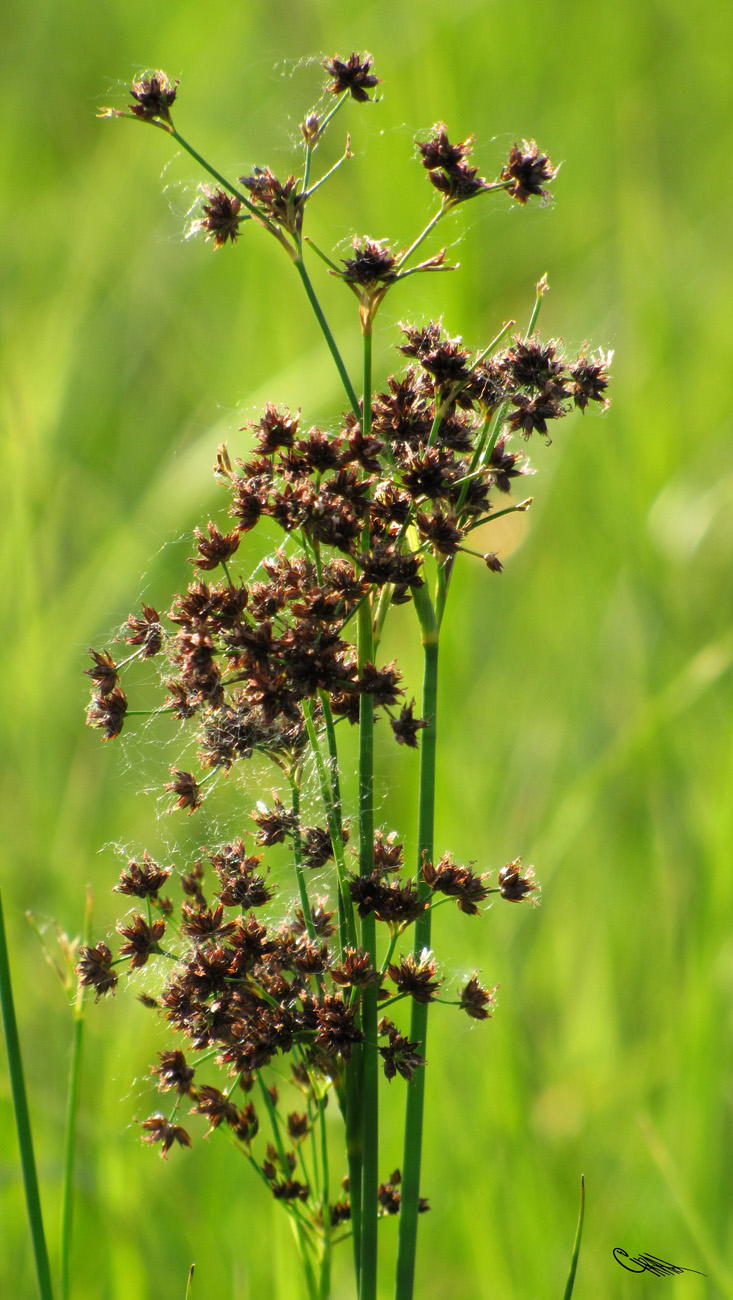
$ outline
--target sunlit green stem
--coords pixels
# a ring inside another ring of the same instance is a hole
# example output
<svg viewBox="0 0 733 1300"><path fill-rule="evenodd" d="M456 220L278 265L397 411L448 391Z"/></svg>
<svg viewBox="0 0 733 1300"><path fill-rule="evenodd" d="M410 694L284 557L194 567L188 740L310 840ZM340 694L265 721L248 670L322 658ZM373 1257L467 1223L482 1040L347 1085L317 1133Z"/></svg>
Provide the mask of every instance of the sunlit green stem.
<svg viewBox="0 0 733 1300"><path fill-rule="evenodd" d="M20 1046L13 996L8 952L2 905L2 892L0 889L0 992L12 1095L20 1152L26 1199L38 1284L41 1300L54 1300L43 1221Z"/></svg>
<svg viewBox="0 0 733 1300"><path fill-rule="evenodd" d="M423 230L408 248L400 256L395 264L396 269L400 269L418 248L429 234L435 227L444 215L446 211L445 205L442 205L434 215Z"/></svg>
<svg viewBox="0 0 733 1300"><path fill-rule="evenodd" d="M310 940L315 943L316 935L309 899L305 882L302 854L300 811L300 792L299 787L295 779L291 777L291 807L293 819L293 855L296 877L303 915L304 922Z"/></svg>
<svg viewBox="0 0 733 1300"><path fill-rule="evenodd" d="M333 790L329 773L321 751L313 719L313 705L307 699L303 704L306 726L316 765L320 788L336 863L340 895L343 906L346 931L348 941L352 946L357 947L356 925L352 901L348 886L344 850L342 827L334 806Z"/></svg>
<svg viewBox="0 0 733 1300"><path fill-rule="evenodd" d="M257 221L275 235L279 242L284 243L291 257L292 251L281 231L254 205L248 197L208 163L208 161L183 138L171 122L169 133L184 150L214 179L226 190L240 201L241 203Z"/></svg>
<svg viewBox="0 0 733 1300"><path fill-rule="evenodd" d="M362 993L362 1028L365 1036L362 1053L363 1145L361 1260L361 1279L360 1300L375 1300L377 1284L378 1170L378 1092L377 997L376 986L372 985ZM374 701L372 695L362 694L360 698L359 737L359 864L361 877L370 876L374 869ZM372 344L371 321L363 326L363 435L368 439L371 431L371 398ZM359 610L357 629L357 650L359 675L373 659L371 604L366 601ZM372 912L362 920L362 947L369 953L372 965L376 967L376 926ZM371 547L370 522L367 516L362 538L362 549L367 553Z"/></svg>
<svg viewBox="0 0 733 1300"><path fill-rule="evenodd" d="M427 725L421 734L417 859L416 872L419 898L427 903L431 892L423 878L423 861L433 861L434 843L435 779L439 628L427 590L424 586L413 590L413 598L420 625L424 656L422 716ZM407 1089L396 1287L396 1300L410 1300L413 1294L417 1238L424 1104L425 1068L417 1071ZM417 1044L417 1050L425 1057L427 1031L428 1007L413 1000L409 1039ZM414 952L418 961L424 947L430 949L431 911L427 906L416 922L414 932Z"/></svg>
<svg viewBox="0 0 733 1300"><path fill-rule="evenodd" d="M361 422L361 412L357 397L332 333L324 315L318 299L305 267L301 252L294 260L294 264L303 284L306 293L335 364L343 385L353 412L357 420Z"/></svg>
<svg viewBox="0 0 733 1300"><path fill-rule="evenodd" d="M67 1103L62 1204L60 1264L61 1300L68 1300L70 1292L70 1262L73 1222L73 1187L79 1090L81 1071L85 1006L87 987L79 981L73 1011L73 1027L72 1048ZM82 944L87 945L91 926L91 892L87 893Z"/></svg>

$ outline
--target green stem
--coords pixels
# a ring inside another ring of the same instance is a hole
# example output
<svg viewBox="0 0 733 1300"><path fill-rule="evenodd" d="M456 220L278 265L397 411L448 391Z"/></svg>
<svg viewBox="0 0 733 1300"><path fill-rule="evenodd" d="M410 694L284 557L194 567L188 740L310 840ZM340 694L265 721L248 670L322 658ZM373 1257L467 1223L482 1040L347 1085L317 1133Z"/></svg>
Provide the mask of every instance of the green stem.
<svg viewBox="0 0 733 1300"><path fill-rule="evenodd" d="M294 256L293 251L278 228L253 204L246 194L239 190L219 172L183 138L171 122L167 131L187 153L226 190L239 200L257 222L269 230L286 248L290 257Z"/></svg>
<svg viewBox="0 0 733 1300"><path fill-rule="evenodd" d="M0 992L12 1094L26 1198L27 1210L41 1300L53 1300L53 1295L48 1255L44 1230L28 1105L13 996L8 952L2 905L2 892L0 889Z"/></svg>
<svg viewBox="0 0 733 1300"><path fill-rule="evenodd" d="M330 1219L329 1190L329 1174L327 1133L325 1119L325 1104L322 1097L318 1103L321 1144L321 1162L322 1176L321 1199L323 1219L323 1230L324 1236L321 1266L321 1285L320 1300L329 1300L331 1276L332 1233Z"/></svg>
<svg viewBox="0 0 733 1300"><path fill-rule="evenodd" d="M334 722L328 693L324 690L319 692L319 696L323 713L328 747L331 772L331 782L334 806L334 812L343 833L342 813L337 746Z"/></svg>
<svg viewBox="0 0 733 1300"><path fill-rule="evenodd" d="M321 793L330 833L338 877L340 898L342 902L348 942L353 946L357 947L357 936L353 905L348 885L341 823L336 814L333 797L333 790L328 772L321 751L313 719L313 704L306 699L302 704L311 747L314 755Z"/></svg>
<svg viewBox="0 0 733 1300"><path fill-rule="evenodd" d="M425 586L413 591L414 604L420 623L424 654L422 717L428 724L421 734L418 827L417 876L419 898L427 902L431 893L422 876L423 860L433 861L434 845L435 778L439 628ZM407 1090L395 1300L410 1300L413 1294L417 1237L424 1103L425 1068L417 1072ZM417 1044L417 1050L425 1057L427 1031L428 1006L413 1001L409 1039ZM430 949L431 910L427 906L414 925L414 950L417 961L424 947Z"/></svg>
<svg viewBox="0 0 733 1300"><path fill-rule="evenodd" d="M318 299L305 267L301 253L294 258L294 265L299 275L341 379L351 407L357 421L361 421L361 412L357 397L332 333L324 315Z"/></svg>
<svg viewBox="0 0 733 1300"><path fill-rule="evenodd" d="M362 1028L365 1036L362 1051L362 1103L363 1125L361 1273L360 1300L376 1300L378 1261L378 1086L379 1064L377 1037L378 1004L376 987L372 985L362 993ZM359 863L361 877L370 876L374 869L374 703L372 695L362 694L360 698L359 739ZM371 435L371 414L372 337L371 326L366 325L363 332L363 408L362 431L365 439ZM371 604L367 601L360 607L357 626L357 650L359 675L373 659ZM362 947L369 953L372 966L376 967L376 921L373 912L362 920ZM370 519L367 515L362 537L362 549L367 553L371 548Z"/></svg>
<svg viewBox="0 0 733 1300"><path fill-rule="evenodd" d="M62 1204L60 1267L61 1287L61 1300L68 1300L70 1292L70 1263L73 1221L73 1182L76 1142L79 1089L81 1073L85 1003L88 988L80 982L77 989L73 1015L73 1035L67 1106ZM88 943L91 924L91 893L88 891L82 939L84 946Z"/></svg>
<svg viewBox="0 0 733 1300"><path fill-rule="evenodd" d="M316 942L316 933L309 899L305 882L302 858L302 847L300 823L300 792L295 779L291 778L291 806L293 817L293 854L296 877L304 920L309 939Z"/></svg>

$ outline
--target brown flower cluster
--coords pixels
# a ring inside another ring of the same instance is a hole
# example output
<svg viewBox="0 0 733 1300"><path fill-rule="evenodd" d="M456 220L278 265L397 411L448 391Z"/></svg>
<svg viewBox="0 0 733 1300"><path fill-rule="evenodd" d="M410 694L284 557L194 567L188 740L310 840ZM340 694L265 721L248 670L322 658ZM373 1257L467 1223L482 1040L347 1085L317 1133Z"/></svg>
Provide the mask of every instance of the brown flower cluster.
<svg viewBox="0 0 733 1300"><path fill-rule="evenodd" d="M369 435L349 412L337 433L300 429L300 417L270 404L251 429L255 453L232 464L225 447L219 450L217 478L228 488L233 529L225 532L210 520L206 532L196 528L193 564L202 576L221 569L224 581L195 580L171 604L167 631L152 606L127 620L121 636L134 648L129 660L166 654L167 711L196 726L201 769L228 770L238 761L263 752L291 764L307 742L303 703L310 702L318 722L325 696L333 716L358 721L360 696L369 695L377 712L388 715L397 742L415 749L424 720L413 717L414 703L401 702L400 674L394 664L357 666L352 634L354 612L364 600L372 606L408 601L419 585L425 552L451 564L475 528L490 519L496 496L509 494L513 480L528 472L527 458L509 446L512 433L549 435L549 426L575 406L584 411L592 400L605 407L608 359L601 354L566 361L557 342L519 337L490 357L477 357L433 321L424 327L404 325L401 349L411 364L373 399ZM117 664L109 652L92 650L94 692L87 718L109 740L121 733L128 706ZM262 565L262 577L245 583L230 570L245 535L263 521L270 521L284 533L284 545ZM177 807L193 813L202 800L201 777L177 768L167 786ZM485 556L488 569L501 573L501 559L493 551ZM380 260L376 244L368 254Z"/></svg>

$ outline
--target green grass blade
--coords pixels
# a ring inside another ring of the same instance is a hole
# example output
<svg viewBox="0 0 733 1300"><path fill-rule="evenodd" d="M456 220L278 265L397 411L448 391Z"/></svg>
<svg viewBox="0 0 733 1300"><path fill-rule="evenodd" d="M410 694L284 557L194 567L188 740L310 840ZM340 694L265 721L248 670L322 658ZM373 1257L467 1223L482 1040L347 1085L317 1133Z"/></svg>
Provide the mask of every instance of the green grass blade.
<svg viewBox="0 0 733 1300"><path fill-rule="evenodd" d="M569 1272L564 1294L564 1300L570 1300L573 1292L583 1230L585 1203L585 1192L584 1175L581 1175L580 1203L578 1220L575 1238Z"/></svg>
<svg viewBox="0 0 733 1300"><path fill-rule="evenodd" d="M2 893L0 889L0 994L8 1057L11 1084L28 1213L41 1300L54 1300L42 1214L27 1098L12 990L9 960L2 906Z"/></svg>

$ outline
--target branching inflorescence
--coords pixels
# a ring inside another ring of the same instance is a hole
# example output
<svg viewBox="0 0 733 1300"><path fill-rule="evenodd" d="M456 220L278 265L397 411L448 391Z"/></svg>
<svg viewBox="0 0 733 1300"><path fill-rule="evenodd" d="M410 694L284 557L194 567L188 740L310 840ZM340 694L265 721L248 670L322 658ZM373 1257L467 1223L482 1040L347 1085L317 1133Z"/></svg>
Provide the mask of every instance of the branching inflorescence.
<svg viewBox="0 0 733 1300"><path fill-rule="evenodd" d="M574 407L607 406L607 355L564 356L559 341L542 342L534 329L546 283L540 282L527 335L505 323L488 346L473 352L436 322L401 325L404 368L375 393L371 377L371 324L387 292L411 274L449 271L444 250L416 262L418 248L451 209L482 194L503 193L523 204L534 195L547 202L555 170L534 143L515 144L497 179L489 183L469 163L472 140L452 145L442 122L416 149L441 204L413 244L396 251L383 240L355 237L351 255L337 263L315 250L358 299L364 358L362 397L351 382L305 267L303 227L308 202L326 178L311 182L311 164L332 118L349 98L365 103L377 83L369 55L327 60L329 106L303 122L302 174L280 181L267 166L230 184L181 137L171 117L178 90L160 71L134 82L132 107L103 113L147 122L172 136L217 182L203 188L197 230L218 249L235 243L248 220L275 237L293 261L342 380L349 406L336 432L303 425L301 416L270 403L250 429L250 449L234 459L220 446L214 473L228 493L229 523L195 530L194 578L163 618L148 604L129 618L121 634L131 651L118 663L109 651L92 651L93 696L86 720L111 740L127 725L128 705L120 674L130 659L159 659L168 695L158 712L172 714L197 740L199 772L174 767L166 787L173 806L193 815L206 795L208 780L258 756L271 760L281 784L268 803L253 799L232 841L209 847L179 880L183 900L177 908L164 892L174 873L145 855L124 870L116 887L137 909L120 924L118 956L103 943L81 949L79 975L98 997L115 991L121 967L136 971L154 959L166 969L162 990L142 999L162 1016L184 1045L162 1053L153 1073L173 1105L143 1122L143 1138L162 1149L190 1145L189 1130L177 1121L182 1107L229 1135L292 1218L310 1295L326 1300L332 1242L351 1235L359 1295L367 1300L376 1294L376 1219L401 1212L398 1300L412 1295L417 1215L427 1207L419 1185L427 1009L433 1001L450 1002L478 1021L490 1016L495 995L474 975L451 993L430 947L430 912L451 898L467 915L478 915L492 893L514 902L533 897L538 886L519 858L490 878L433 851L438 637L455 562L461 553L479 556L492 574L503 570L499 555L471 547L474 530L508 512L527 510L532 498L513 501L512 487L530 468L512 435L549 437L551 426ZM417 859L408 872L399 838L374 826L373 726L386 718L397 743L421 751ZM378 650L390 608L413 602L424 650L422 718L404 692L397 664L379 662ZM377 1071L407 1081L404 1168L378 1180ZM359 794L354 855L341 798L337 725L359 727ZM274 894L263 857L274 844L287 844L298 898L279 926L262 918ZM246 582L236 568L249 534L265 520L282 532L281 545L261 564L261 577ZM331 1177L323 1111L333 1093L345 1120L348 1175L342 1184ZM300 807L304 768L313 761L317 772L322 824L305 825ZM333 869L331 900L314 895L308 873ZM288 1060L292 1084L276 1087L267 1068Z"/></svg>

